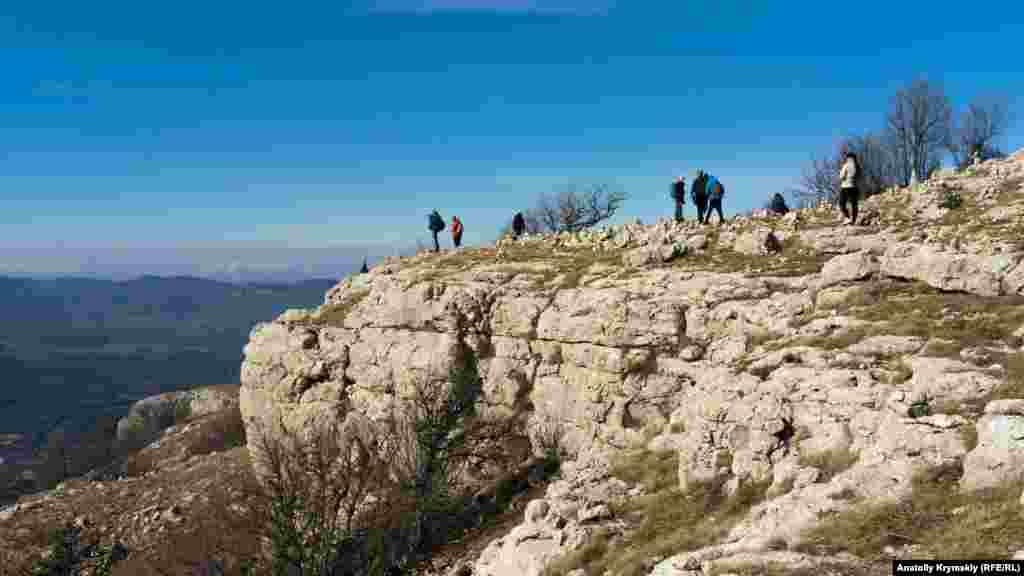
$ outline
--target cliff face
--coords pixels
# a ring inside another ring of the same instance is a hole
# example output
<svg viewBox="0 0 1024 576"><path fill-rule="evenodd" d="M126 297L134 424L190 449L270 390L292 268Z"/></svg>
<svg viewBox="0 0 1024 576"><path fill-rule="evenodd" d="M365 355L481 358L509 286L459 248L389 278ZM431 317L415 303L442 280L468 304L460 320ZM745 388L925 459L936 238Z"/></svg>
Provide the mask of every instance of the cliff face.
<svg viewBox="0 0 1024 576"><path fill-rule="evenodd" d="M477 574L535 574L552 559L584 543L589 525L618 526L596 508L640 492L609 476L608 456L636 446L678 452L678 487L719 479L733 492L744 483L770 484L771 495L702 558L764 552L772 541L794 545L821 514L850 507L849 491L868 501L907 494L915 470L962 463L964 489L993 485L1024 471L1024 446L1011 431L1021 425L1024 400L1014 401L1012 360L1019 351L1024 320L1024 159L988 162L963 174L943 173L913 190L892 190L862 203L862 226L841 226L832 209L796 210L783 219L754 215L719 227L661 221L653 225L632 224L572 235L542 237L388 261L335 286L317 310L293 310L253 329L242 369L241 409L247 420L279 416L295 428L338 420L353 412L375 419L417 376L446 374L460 339L477 353L489 411L529 413L531 438L557 430L578 460L544 503L528 511L529 546L513 536L496 542L473 567ZM815 454L852 455L844 469L824 474ZM782 253L765 253L769 232L781 241ZM658 565L659 574L672 574L671 558Z"/></svg>

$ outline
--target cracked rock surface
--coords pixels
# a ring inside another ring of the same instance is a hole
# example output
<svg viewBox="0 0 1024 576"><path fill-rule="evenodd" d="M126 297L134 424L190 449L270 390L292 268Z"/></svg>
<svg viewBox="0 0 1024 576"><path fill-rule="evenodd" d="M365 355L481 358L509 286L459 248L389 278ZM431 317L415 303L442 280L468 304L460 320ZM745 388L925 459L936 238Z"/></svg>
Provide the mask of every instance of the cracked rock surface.
<svg viewBox="0 0 1024 576"><path fill-rule="evenodd" d="M1024 294L1024 251L1018 242L1024 222L1024 160L990 161L966 173L942 173L914 189L888 191L864 202L865 226L843 227L829 208L792 211L787 217L741 216L721 227L664 221L500 242L495 246L389 260L332 288L319 310L290 311L253 329L242 369L241 409L246 418L282 417L291 426L343 419L353 410L373 420L417 377L444 378L462 341L478 354L487 410L494 414L530 411L531 438L554 426L574 459L544 497L526 507L524 523L489 546L471 567L477 575L539 575L549 562L584 545L597 527L621 534L630 529L611 512L617 499L636 497L640 491L609 474L609 457L638 446L678 452L678 487L718 480L734 491L741 483L770 484L772 497L757 505L715 547L651 562L651 575L702 574L708 560L768 561L801 568L842 566L854 558L821 559L770 548L782 541L792 549L821 516L853 505L907 496L915 471L962 462L964 489L993 485L1024 473L1024 409L1009 400L991 401L993 392L1007 380L1005 358L1019 352L1022 302ZM985 227L975 228L978 219L935 206L947 189L963 193L967 210L989 214ZM852 454L848 467L826 473L807 462L815 454ZM982 311L970 321L957 316L958 305L926 309L951 293ZM760 248L770 230L782 241L782 253L768 255ZM922 302L920 316L902 312L899 301ZM871 314L882 305L895 306L888 318ZM964 428L976 429L977 445L965 442ZM986 326L968 339L965 327Z"/></svg>

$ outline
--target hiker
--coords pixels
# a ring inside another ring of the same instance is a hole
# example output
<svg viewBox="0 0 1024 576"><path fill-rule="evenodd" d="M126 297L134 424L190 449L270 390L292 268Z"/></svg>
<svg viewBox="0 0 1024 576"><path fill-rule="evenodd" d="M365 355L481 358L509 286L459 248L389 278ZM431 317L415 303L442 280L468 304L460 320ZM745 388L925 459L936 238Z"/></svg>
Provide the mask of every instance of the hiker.
<svg viewBox="0 0 1024 576"><path fill-rule="evenodd" d="M517 212L513 219L512 225L513 227L513 234L515 239L519 239L525 231L525 220L521 212Z"/></svg>
<svg viewBox="0 0 1024 576"><path fill-rule="evenodd" d="M776 215L784 215L788 213L789 209L782 194L778 192L774 194L770 203L769 210Z"/></svg>
<svg viewBox="0 0 1024 576"><path fill-rule="evenodd" d="M683 221L683 207L685 203L685 179L681 174L673 184L672 187L671 195L675 202L675 219L678 223Z"/></svg>
<svg viewBox="0 0 1024 576"><path fill-rule="evenodd" d="M722 201L725 192L724 187L713 175L708 174L702 171L698 171L699 176L694 184L699 190L702 189L704 193L702 198L697 196L704 201L697 207L699 211L705 213L701 223L705 224L709 222L712 209L718 212L720 223L724 223L724 217L722 209Z"/></svg>
<svg viewBox="0 0 1024 576"><path fill-rule="evenodd" d="M439 252L438 233L446 227L443 219L436 209L428 216L429 222L428 227L432 234L435 247L434 252Z"/></svg>
<svg viewBox="0 0 1024 576"><path fill-rule="evenodd" d="M858 208L859 193L858 186L858 181L860 177L860 167L856 155L852 152L847 152L845 160L840 171L840 188L839 201L840 209L844 217L844 221L852 225L856 223ZM846 206L848 200L852 208L849 212Z"/></svg>
<svg viewBox="0 0 1024 576"><path fill-rule="evenodd" d="M704 223L705 214L707 211L707 199L705 183L705 175L701 170L697 170L694 180L691 187L691 196L697 211L697 215L698 223Z"/></svg>
<svg viewBox="0 0 1024 576"><path fill-rule="evenodd" d="M452 228L451 228L453 243L455 248L460 247L463 230L463 226L461 220L457 216L453 216L452 221Z"/></svg>

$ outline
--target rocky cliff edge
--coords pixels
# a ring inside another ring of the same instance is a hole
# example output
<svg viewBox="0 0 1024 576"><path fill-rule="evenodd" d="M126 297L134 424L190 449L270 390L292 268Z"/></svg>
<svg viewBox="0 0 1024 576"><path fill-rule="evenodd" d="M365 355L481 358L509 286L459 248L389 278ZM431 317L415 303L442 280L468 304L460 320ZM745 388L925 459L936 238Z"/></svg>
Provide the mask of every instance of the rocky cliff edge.
<svg viewBox="0 0 1024 576"><path fill-rule="evenodd" d="M798 550L821 518L858 506L908 497L920 472L957 467L960 490L970 491L1020 480L1024 467L1024 445L1015 431L1024 426L1024 374L1020 355L1024 321L1024 154L957 172L943 172L912 189L892 189L863 202L858 226L843 226L831 206L794 211L782 218L756 213L719 226L663 221L519 240L386 261L335 286L316 310L292 310L252 330L242 369L241 410L247 421L276 416L295 427L342 419L352 412L376 419L408 383L425 374L446 375L460 340L477 352L488 412L525 415L535 447L543 434L557 429L574 458L544 499L529 505L524 524L491 545L466 568L477 575L534 574L593 542L594 535L627 542L636 525L617 509L651 489L614 473L615 463L632 454L672 454L672 487L681 491L716 481L733 496L751 485L765 487L764 494L713 542L663 549L642 561L645 573L668 575L723 573L713 562L777 562L785 566L813 566L825 559ZM845 573L861 568L860 558L831 555ZM770 233L782 250L768 253Z"/></svg>

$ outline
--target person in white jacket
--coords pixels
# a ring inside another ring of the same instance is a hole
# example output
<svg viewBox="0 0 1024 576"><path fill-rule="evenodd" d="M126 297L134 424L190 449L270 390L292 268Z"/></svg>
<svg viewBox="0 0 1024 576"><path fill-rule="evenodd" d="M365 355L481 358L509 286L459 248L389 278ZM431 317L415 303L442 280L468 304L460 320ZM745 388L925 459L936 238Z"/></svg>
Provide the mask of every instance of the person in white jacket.
<svg viewBox="0 0 1024 576"><path fill-rule="evenodd" d="M855 154L852 152L848 152L840 171L840 182L839 205L845 220L851 224L855 224L857 218L859 194L857 183L859 176L860 167ZM847 209L847 201L852 206L849 212Z"/></svg>

